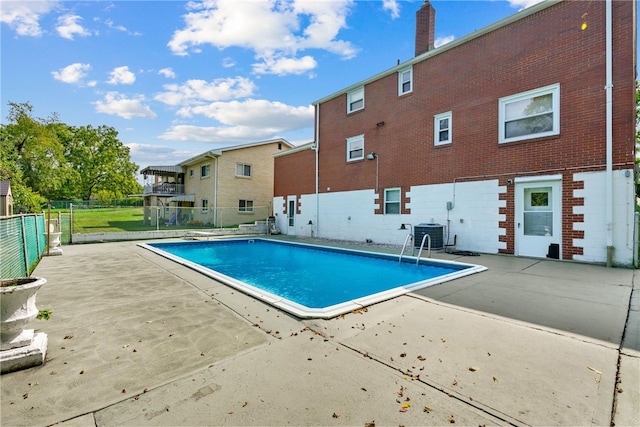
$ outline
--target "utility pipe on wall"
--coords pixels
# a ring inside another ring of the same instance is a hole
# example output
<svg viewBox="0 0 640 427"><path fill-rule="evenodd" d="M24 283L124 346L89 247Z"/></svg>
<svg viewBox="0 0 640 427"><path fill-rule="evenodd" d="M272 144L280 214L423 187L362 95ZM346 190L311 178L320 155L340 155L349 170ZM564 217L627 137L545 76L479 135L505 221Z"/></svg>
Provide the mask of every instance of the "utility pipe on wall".
<svg viewBox="0 0 640 427"><path fill-rule="evenodd" d="M612 62L612 0L606 0L606 84L604 88L606 92L606 161L605 184L605 207L606 211L605 215L606 221L606 259L607 267L612 267L614 248L613 243L613 177L612 166L613 162L612 157L612 99L613 95Z"/></svg>
<svg viewBox="0 0 640 427"><path fill-rule="evenodd" d="M315 223L316 237L320 237L319 228L319 168L319 130L320 108L320 102L316 106L316 112L315 135L315 177L316 207L316 214Z"/></svg>

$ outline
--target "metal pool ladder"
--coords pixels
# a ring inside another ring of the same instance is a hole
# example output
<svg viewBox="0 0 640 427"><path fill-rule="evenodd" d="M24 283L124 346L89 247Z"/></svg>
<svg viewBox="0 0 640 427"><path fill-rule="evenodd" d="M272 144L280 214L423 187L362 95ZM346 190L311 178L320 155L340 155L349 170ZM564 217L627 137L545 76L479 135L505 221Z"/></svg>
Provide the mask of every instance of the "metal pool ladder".
<svg viewBox="0 0 640 427"><path fill-rule="evenodd" d="M427 257L430 258L431 254L431 239L429 234L425 234L422 239L418 256L416 259L416 265L418 265L423 249L424 249L425 241L427 241L427 245L428 253ZM406 238L399 258L399 262L402 262L402 257L407 246L407 243L413 240L413 235L410 233Z"/></svg>
<svg viewBox="0 0 640 427"><path fill-rule="evenodd" d="M400 255L399 258L399 262L402 262L402 257L407 246L407 243L414 239L412 233L409 233L406 238Z"/></svg>
<svg viewBox="0 0 640 427"><path fill-rule="evenodd" d="M418 265L424 246L426 239L428 242L428 253L427 257L430 258L431 254L431 239L429 234L425 233L423 237L417 259L416 260L416 265Z"/></svg>

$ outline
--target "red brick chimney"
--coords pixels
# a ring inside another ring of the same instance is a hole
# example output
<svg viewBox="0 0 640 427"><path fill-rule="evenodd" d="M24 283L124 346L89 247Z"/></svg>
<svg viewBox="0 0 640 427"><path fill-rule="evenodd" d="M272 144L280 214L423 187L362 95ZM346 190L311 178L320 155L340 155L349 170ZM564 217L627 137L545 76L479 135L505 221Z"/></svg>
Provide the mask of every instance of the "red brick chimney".
<svg viewBox="0 0 640 427"><path fill-rule="evenodd" d="M435 10L428 0L425 0L422 6L416 13L416 23L415 46L415 57L434 48L435 32Z"/></svg>

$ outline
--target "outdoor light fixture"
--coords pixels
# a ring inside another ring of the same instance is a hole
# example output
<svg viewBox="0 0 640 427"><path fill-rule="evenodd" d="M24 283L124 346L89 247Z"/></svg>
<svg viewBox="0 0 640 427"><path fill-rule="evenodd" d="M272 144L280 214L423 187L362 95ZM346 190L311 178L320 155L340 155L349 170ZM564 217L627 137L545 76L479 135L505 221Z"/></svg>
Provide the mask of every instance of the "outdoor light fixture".
<svg viewBox="0 0 640 427"><path fill-rule="evenodd" d="M373 160L377 158L377 154L375 152L371 152L367 154L366 157L369 160Z"/></svg>

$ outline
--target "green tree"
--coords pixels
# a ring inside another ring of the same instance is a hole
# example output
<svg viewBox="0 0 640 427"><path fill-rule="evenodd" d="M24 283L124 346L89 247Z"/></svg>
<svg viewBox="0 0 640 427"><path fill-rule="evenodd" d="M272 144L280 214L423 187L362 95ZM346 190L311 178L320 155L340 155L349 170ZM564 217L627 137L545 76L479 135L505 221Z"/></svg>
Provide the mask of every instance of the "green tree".
<svg viewBox="0 0 640 427"><path fill-rule="evenodd" d="M73 184L75 194L86 201L100 193L103 198L105 191L114 199L124 198L129 194L138 193L142 191L141 185L136 181L137 165L130 161L130 150L117 138L118 132L111 127L103 126L96 127L89 126L69 127L59 130L58 136L64 148L64 155L67 161L77 173L77 182L68 184L69 189Z"/></svg>
<svg viewBox="0 0 640 427"><path fill-rule="evenodd" d="M11 180L13 194L17 211L37 211L42 200L50 197L63 185L64 177L68 172L65 166L66 162L63 155L62 147L56 137L55 128L59 123L55 114L47 119L33 118L33 107L28 103L15 103L9 102L8 125L0 125L0 143L3 179Z"/></svg>

